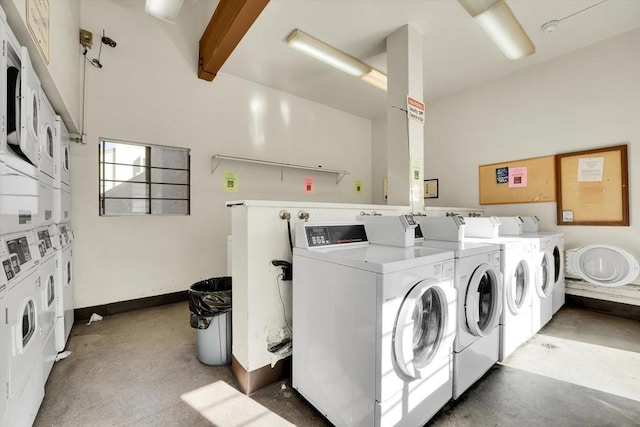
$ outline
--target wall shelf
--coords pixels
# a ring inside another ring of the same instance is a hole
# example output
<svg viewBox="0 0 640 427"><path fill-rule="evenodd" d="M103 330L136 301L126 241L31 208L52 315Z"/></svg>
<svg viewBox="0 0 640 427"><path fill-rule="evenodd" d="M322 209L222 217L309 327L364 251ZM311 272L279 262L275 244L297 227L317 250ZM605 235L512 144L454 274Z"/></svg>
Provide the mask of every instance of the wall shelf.
<svg viewBox="0 0 640 427"><path fill-rule="evenodd" d="M282 178L282 171L284 168L305 170L326 173L331 173L336 175L336 184L338 184L349 172L342 170L330 169L319 166L311 166L294 164L260 159L221 154L220 153L213 156L212 157L213 164L211 173L214 173L222 161L233 161L247 163L252 163L271 166L280 167L281 169L281 180Z"/></svg>

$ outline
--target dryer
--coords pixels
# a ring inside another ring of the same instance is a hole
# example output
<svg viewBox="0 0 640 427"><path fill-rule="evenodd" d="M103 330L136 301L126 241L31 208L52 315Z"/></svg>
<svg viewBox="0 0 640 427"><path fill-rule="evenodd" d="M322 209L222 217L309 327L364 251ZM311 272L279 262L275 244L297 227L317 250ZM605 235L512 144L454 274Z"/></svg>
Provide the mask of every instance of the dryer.
<svg viewBox="0 0 640 427"><path fill-rule="evenodd" d="M3 11L0 15L0 34L3 45L3 54L0 58L5 75L2 79L2 93L5 98L0 105L1 118L6 131L0 133L0 234L33 228L38 214L38 186L37 175L39 148L37 137L33 137L31 130L25 125L26 119L22 119L22 114L27 114L26 106L27 86L35 75L32 69L28 72L23 72L23 66L28 68L25 61L30 65L27 53L19 44L6 22ZM35 106L37 115L38 101L36 97ZM35 117L33 111L29 117Z"/></svg>
<svg viewBox="0 0 640 427"><path fill-rule="evenodd" d="M39 147L40 157L39 164L40 180L44 175L50 179L53 187L54 171L54 160L55 145L56 119L56 115L49 101L43 91L39 88L39 95L41 102L40 126L39 139Z"/></svg>
<svg viewBox="0 0 640 427"><path fill-rule="evenodd" d="M54 187L70 191L71 181L70 146L70 136L66 127L60 116L55 116L54 149Z"/></svg>
<svg viewBox="0 0 640 427"><path fill-rule="evenodd" d="M37 226L53 224L54 220L54 154L55 114L48 100L42 91L40 93L42 107L41 112L40 151L40 157L38 179L38 213Z"/></svg>
<svg viewBox="0 0 640 427"><path fill-rule="evenodd" d="M436 249L453 251L455 260L455 278L454 282L457 293L457 331L455 340L453 357L454 365L453 398L457 399L498 361L500 344L500 330L499 326L503 300L503 288L499 245L478 243L438 241L425 239L416 243L421 246ZM415 218L420 223L421 217Z"/></svg>
<svg viewBox="0 0 640 427"><path fill-rule="evenodd" d="M452 398L452 350L456 327L456 293L453 283L453 252L421 247L397 247L369 244L363 224L321 224L299 223L296 232L297 246L293 255L293 386L336 426L415 426L424 424Z"/></svg>

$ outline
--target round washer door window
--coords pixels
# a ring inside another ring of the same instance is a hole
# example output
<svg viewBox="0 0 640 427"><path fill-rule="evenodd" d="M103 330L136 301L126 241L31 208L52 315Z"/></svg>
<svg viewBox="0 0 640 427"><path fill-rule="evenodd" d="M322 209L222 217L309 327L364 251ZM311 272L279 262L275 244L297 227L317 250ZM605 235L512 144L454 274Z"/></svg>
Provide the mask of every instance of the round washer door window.
<svg viewBox="0 0 640 427"><path fill-rule="evenodd" d="M394 353L397 365L404 374L411 378L421 378L420 370L426 367L438 350L443 338L447 320L447 303L445 294L435 280L424 280L415 285L406 296L400 308L394 329L393 342Z"/></svg>
<svg viewBox="0 0 640 427"><path fill-rule="evenodd" d="M529 277L529 269L526 261L521 259L510 278L508 283L506 283L507 301L509 308L514 314L518 314L523 305L528 292L530 292L529 288L530 284Z"/></svg>
<svg viewBox="0 0 640 427"><path fill-rule="evenodd" d="M46 132L46 149L47 155L51 158L53 158L53 135L52 131L50 127L47 127Z"/></svg>
<svg viewBox="0 0 640 427"><path fill-rule="evenodd" d="M488 335L495 327L499 321L501 298L500 292L499 273L497 272L487 264L483 264L478 266L471 276L467 288L465 303L465 317L468 329L472 334L482 337Z"/></svg>

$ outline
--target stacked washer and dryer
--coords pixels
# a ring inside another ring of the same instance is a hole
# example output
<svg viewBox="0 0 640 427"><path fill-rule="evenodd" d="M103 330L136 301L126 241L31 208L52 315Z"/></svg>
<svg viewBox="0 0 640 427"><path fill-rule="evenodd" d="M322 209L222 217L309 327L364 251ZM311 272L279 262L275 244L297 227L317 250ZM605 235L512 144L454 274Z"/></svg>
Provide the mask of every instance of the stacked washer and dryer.
<svg viewBox="0 0 640 427"><path fill-rule="evenodd" d="M293 386L336 426L422 426L453 397L453 344L456 333L457 292L454 286L454 256L453 251L414 246L415 221L411 215L400 217L364 217L363 221L339 224L299 223L296 232L296 245L293 256L294 273L293 302Z"/></svg>
<svg viewBox="0 0 640 427"><path fill-rule="evenodd" d="M3 46L2 65L5 74L1 80L2 98L0 109L4 126L0 139L0 261L3 273L0 277L0 307L3 320L0 327L0 426L27 426L33 423L44 394L44 386L57 355L56 308L62 301L63 291L59 277L62 273L60 258L63 253L63 244L57 244L63 234L68 240L70 233L67 223L70 217L56 211L56 182L66 181L68 191L68 147L62 148L59 129L62 125L41 88L38 78L33 69L27 49L20 45L6 22L4 11L0 7L0 34ZM65 154L67 177L61 171Z"/></svg>

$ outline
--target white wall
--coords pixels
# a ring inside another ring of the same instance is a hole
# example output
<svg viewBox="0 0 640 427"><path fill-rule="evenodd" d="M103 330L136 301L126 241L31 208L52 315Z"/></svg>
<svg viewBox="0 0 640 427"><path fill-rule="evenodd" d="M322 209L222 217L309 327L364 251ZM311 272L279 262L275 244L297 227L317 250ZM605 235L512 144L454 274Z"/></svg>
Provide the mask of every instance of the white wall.
<svg viewBox="0 0 640 427"><path fill-rule="evenodd" d="M77 0L49 0L50 12L49 58L48 65L38 49L26 24L26 0L2 0L1 3L7 15L7 19L20 43L28 48L31 60L41 81L43 89L57 113L61 115L70 132L74 133L78 132L80 125L81 101L81 51L79 41L80 17L81 2ZM94 33L94 40L100 40L100 36Z"/></svg>
<svg viewBox="0 0 640 427"><path fill-rule="evenodd" d="M484 206L488 215L535 214L541 218L543 229L552 230L557 228L565 234L566 248L572 248L593 243L605 243L623 247L640 259L640 206L640 186L633 184L638 182L640 170L640 54L640 31L636 30L464 92L427 104L427 122L425 131L425 176L440 178L440 198L427 201L430 206L476 205L478 201L478 165L583 150L627 143L629 147L630 227L568 226L556 227L556 203Z"/></svg>
<svg viewBox="0 0 640 427"><path fill-rule="evenodd" d="M100 35L103 29L119 44L115 49L102 47L102 69L88 68L86 127L88 144L72 146L73 211L75 276L75 307L84 307L184 290L200 279L226 275L226 237L230 232L230 209L225 207L225 201L240 199L261 199L371 203L371 122L363 119L222 73L211 83L196 79L198 42L216 3L201 1L184 8L177 24L168 24L144 14L144 0L94 0L82 3L82 27ZM98 217L98 141L100 137L191 148L191 216ZM218 152L347 170L351 173L336 185L335 175L284 169L282 182L280 168L225 162L211 175L211 156ZM223 193L222 173L233 170L239 174L239 193ZM315 177L316 193L311 195L303 193L303 178ZM354 192L354 180L363 180L365 191L359 195Z"/></svg>

